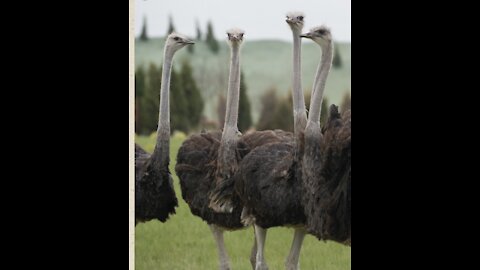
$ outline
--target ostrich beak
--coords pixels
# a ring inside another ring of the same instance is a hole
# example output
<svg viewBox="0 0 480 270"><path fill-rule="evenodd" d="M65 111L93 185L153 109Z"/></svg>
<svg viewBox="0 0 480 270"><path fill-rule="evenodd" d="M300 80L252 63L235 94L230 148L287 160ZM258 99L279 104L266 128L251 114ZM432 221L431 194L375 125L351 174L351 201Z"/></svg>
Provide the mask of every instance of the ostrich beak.
<svg viewBox="0 0 480 270"><path fill-rule="evenodd" d="M192 44L192 45L196 43L192 40L187 40L183 43L188 44Z"/></svg>
<svg viewBox="0 0 480 270"><path fill-rule="evenodd" d="M241 41L243 39L243 35L232 35L231 40L237 42Z"/></svg>
<svg viewBox="0 0 480 270"><path fill-rule="evenodd" d="M286 22L290 24L292 21L289 17L288 19L287 17Z"/></svg>
<svg viewBox="0 0 480 270"><path fill-rule="evenodd" d="M311 40L312 36L311 33L304 33L306 34L301 34L300 37L306 38L310 38Z"/></svg>

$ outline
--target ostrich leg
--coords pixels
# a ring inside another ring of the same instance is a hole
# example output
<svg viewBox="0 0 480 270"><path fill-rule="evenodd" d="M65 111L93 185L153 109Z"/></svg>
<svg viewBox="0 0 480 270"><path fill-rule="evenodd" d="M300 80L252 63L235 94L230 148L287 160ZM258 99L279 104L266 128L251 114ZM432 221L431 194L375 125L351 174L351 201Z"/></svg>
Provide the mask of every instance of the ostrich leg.
<svg viewBox="0 0 480 270"><path fill-rule="evenodd" d="M254 225L257 244L256 265L255 270L268 270L268 267L264 259L264 247L266 236L267 230L257 225Z"/></svg>
<svg viewBox="0 0 480 270"><path fill-rule="evenodd" d="M223 230L217 226L213 224L210 224L210 228L215 239L219 257L219 264L220 270L230 270L230 265L228 255L225 248L223 234Z"/></svg>
<svg viewBox="0 0 480 270"><path fill-rule="evenodd" d="M285 268L288 270L298 270L300 269L299 262L299 258L300 252L305 235L306 234L304 228L296 228L295 231L294 237L290 251L290 252L285 263Z"/></svg>
<svg viewBox="0 0 480 270"><path fill-rule="evenodd" d="M256 264L256 258L257 248L257 244L255 234L255 229L254 232L254 244L251 251L250 260L252 267L253 270L255 270Z"/></svg>

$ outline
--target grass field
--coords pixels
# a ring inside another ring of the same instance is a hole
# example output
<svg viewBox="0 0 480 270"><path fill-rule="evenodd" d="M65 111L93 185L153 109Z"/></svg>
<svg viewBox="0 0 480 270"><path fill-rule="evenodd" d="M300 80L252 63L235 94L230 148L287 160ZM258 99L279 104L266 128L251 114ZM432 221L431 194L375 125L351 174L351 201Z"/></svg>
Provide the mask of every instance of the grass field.
<svg viewBox="0 0 480 270"><path fill-rule="evenodd" d="M188 207L182 199L178 179L174 172L177 151L185 137L180 134L175 134L171 141L171 156L170 169L173 175L176 193L179 200L179 206L176 210L177 214L173 216L165 223L153 221L137 225L135 231L135 270L153 269L186 270L193 270L218 269L218 259L213 238L207 224L197 217L192 215ZM302 248L300 262L301 269L306 270L320 269L325 270L339 270L351 269L351 248L332 242L320 242L315 237L307 235ZM243 230L225 233L226 247L230 257L232 269L251 269L249 260L250 252L253 242L253 229L250 227ZM273 228L268 231L266 243L266 260L271 270L284 269L284 260L288 254L293 235L293 230L286 228ZM135 141L149 152L153 151L155 140L153 135L149 137L137 136Z"/></svg>
<svg viewBox="0 0 480 270"><path fill-rule="evenodd" d="M247 39L244 44L241 55L241 66L247 86L247 94L252 104L252 116L255 123L261 110L260 98L264 92L272 88L277 89L277 96L284 96L291 90L292 62L292 43L275 40L261 40L251 41ZM180 51L176 54L173 68L180 69L182 61L188 61L192 64L194 77L206 103L203 114L210 119L217 120L217 97L220 92L226 95L229 64L229 50L223 36L219 41L220 49L219 54L213 54L203 41L196 42L193 54L188 53L186 49ZM329 102L339 105L344 94L351 91L351 43L339 43L335 45L339 50L343 64L341 68L332 68L326 84L325 94ZM320 59L321 51L318 45L309 40L303 40L302 47L302 85L305 93L310 91L318 64ZM135 41L135 65L147 67L150 62L160 65L163 59L164 38L154 38L148 41ZM290 31L285 27L286 35L291 36Z"/></svg>

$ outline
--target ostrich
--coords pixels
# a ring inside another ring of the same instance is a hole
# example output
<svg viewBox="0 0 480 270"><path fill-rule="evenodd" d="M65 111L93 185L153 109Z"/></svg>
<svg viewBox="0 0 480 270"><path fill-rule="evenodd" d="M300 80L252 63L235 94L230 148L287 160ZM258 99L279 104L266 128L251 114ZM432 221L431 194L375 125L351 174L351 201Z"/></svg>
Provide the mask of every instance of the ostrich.
<svg viewBox="0 0 480 270"><path fill-rule="evenodd" d="M240 220L241 208L238 198L233 198L232 207L230 213L218 213L209 207L209 195L215 184L215 178L222 165L218 160L221 151L224 158L236 164L236 160L241 158L247 150L246 145L237 142L238 131L236 125L238 110L240 79L240 50L243 39L244 31L237 29L227 31L229 44L231 49L230 70L228 89L227 111L223 133L218 131L212 132L203 132L199 134L194 134L184 141L178 152L175 170L180 180L182 196L193 214L203 219L209 226L216 242L219 258L220 270L230 269L228 256L224 244L223 234L225 229L234 230L245 228ZM224 171L227 166L223 166Z"/></svg>
<svg viewBox="0 0 480 270"><path fill-rule="evenodd" d="M338 107L334 105L330 106L329 116L326 124L323 128L323 136L320 127L320 110L326 78L331 66L333 55L333 43L331 33L326 27L320 26L312 29L301 37L310 38L322 48L322 60L324 64L320 70L320 75L316 85L304 137L305 150L303 158L303 184L304 188L303 203L307 220L307 231L315 236L320 240L331 240L350 245L351 241L351 111L346 111L341 118L338 112Z"/></svg>
<svg viewBox="0 0 480 270"><path fill-rule="evenodd" d="M152 219L157 219L164 223L167 220L169 215L175 213L175 208L178 204L173 185L173 181L168 168L169 162L170 119L169 110L169 103L170 81L172 63L175 52L189 44L194 44L194 42L181 34L176 33L172 33L166 39L164 51L164 59L162 75L162 82L160 92L159 116L156 143L154 151L151 155L135 143L135 223L148 221Z"/></svg>
<svg viewBox="0 0 480 270"><path fill-rule="evenodd" d="M239 98L240 88L240 62L239 51L243 38L244 32L237 29L232 29L228 34L232 51L231 58L229 80L226 109L224 124L220 145L218 150L216 174L216 184L214 189L211 194L210 199L211 202L218 201L218 190L223 189L222 184L228 182L232 175L236 170L238 165L237 147L240 135L237 125L238 119ZM226 205L210 203L210 207L217 212L233 212L233 205L231 204ZM237 41L236 37L240 38Z"/></svg>
<svg viewBox="0 0 480 270"><path fill-rule="evenodd" d="M293 83L294 100L295 143L270 143L254 149L245 156L241 162L238 172L235 177L235 188L244 205L244 210L242 214L242 221L246 224L254 224L257 243L256 269L269 269L263 257L264 242L266 235L266 229L277 226L293 226L295 230L293 242L285 264L287 269L298 269L298 263L301 246L306 232L304 226L306 220L302 203L302 175L303 145L303 132L307 124L304 101L300 81L300 37L303 24L303 15L290 14L286 17L292 29L294 41L294 69ZM327 58L319 64L315 79L313 92L324 92L318 89L319 82L327 78L320 76L328 62ZM311 104L311 109L319 103Z"/></svg>

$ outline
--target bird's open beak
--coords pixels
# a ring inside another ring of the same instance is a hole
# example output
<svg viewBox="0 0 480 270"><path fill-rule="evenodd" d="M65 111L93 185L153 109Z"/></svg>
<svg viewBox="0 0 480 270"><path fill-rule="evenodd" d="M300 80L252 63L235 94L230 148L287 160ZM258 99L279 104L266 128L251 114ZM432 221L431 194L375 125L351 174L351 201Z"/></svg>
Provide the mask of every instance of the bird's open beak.
<svg viewBox="0 0 480 270"><path fill-rule="evenodd" d="M195 44L195 42L191 40L188 40L183 43L188 44L193 44L191 45Z"/></svg>
<svg viewBox="0 0 480 270"><path fill-rule="evenodd" d="M300 37L306 38L310 38L311 40L312 36L311 33L304 33L306 34L301 34Z"/></svg>

